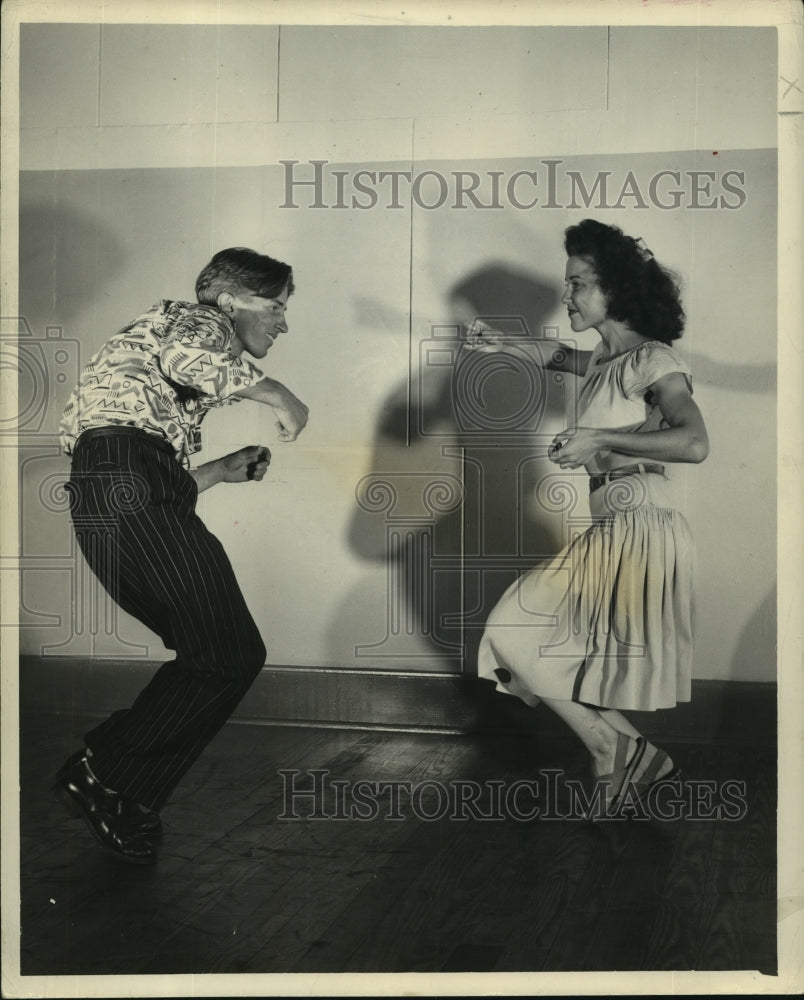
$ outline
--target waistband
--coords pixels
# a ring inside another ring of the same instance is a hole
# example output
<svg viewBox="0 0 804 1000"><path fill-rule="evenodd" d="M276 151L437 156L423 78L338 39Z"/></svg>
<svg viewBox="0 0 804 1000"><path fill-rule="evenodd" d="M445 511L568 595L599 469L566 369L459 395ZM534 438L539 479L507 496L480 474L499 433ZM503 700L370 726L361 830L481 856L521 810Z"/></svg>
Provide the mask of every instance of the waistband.
<svg viewBox="0 0 804 1000"><path fill-rule="evenodd" d="M128 425L106 425L86 429L79 436L76 442L75 448L82 444L98 439L128 437L140 440L164 451L175 458L175 453L173 448L166 440L139 428Z"/></svg>
<svg viewBox="0 0 804 1000"><path fill-rule="evenodd" d="M637 464L621 467L605 473L590 476L589 485L590 494L591 493L602 487L608 482L612 480L635 475L650 473L665 475L665 469L664 465L653 463L637 463Z"/></svg>

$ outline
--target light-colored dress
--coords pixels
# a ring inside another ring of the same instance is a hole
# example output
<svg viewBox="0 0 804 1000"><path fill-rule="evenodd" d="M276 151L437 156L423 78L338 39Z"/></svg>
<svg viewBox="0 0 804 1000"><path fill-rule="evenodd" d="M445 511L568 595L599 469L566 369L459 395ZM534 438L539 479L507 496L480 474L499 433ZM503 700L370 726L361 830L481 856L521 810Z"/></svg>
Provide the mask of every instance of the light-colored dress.
<svg viewBox="0 0 804 1000"><path fill-rule="evenodd" d="M689 701L692 656L694 548L686 518L672 507L666 477L655 472L614 479L589 495L592 525L577 534L555 557L519 578L504 594L489 617L478 653L478 676L494 681L498 689L535 706L541 697L576 701L600 707L641 710L673 707L678 702ZM648 340L621 355L607 359L601 342L593 353L578 396L577 426L641 432L661 429L663 416L651 398L650 386L666 374L682 372L690 382L690 369L679 355L664 343ZM593 473L637 463L636 458L600 451L586 467Z"/></svg>

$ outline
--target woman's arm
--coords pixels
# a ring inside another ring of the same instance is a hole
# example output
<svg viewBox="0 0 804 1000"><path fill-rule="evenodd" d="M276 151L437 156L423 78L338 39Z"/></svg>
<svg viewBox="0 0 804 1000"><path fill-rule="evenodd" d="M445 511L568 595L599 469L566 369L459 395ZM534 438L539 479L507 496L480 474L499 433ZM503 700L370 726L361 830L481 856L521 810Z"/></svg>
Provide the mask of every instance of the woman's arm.
<svg viewBox="0 0 804 1000"><path fill-rule="evenodd" d="M570 347L556 342L548 360L542 365L549 370L566 372L581 377L586 373L593 352ZM553 345L552 341L543 340L539 342L545 345L545 354L548 344Z"/></svg>
<svg viewBox="0 0 804 1000"><path fill-rule="evenodd" d="M598 451L606 449L636 458L671 462L700 463L707 457L709 450L708 436L700 410L692 398L686 378L682 373L671 373L657 380L650 388L668 428L649 432L632 432L613 429L570 428L556 435L548 457L563 468L576 468L587 463Z"/></svg>
<svg viewBox="0 0 804 1000"><path fill-rule="evenodd" d="M464 345L466 349L478 351L482 353L498 353L523 354L533 363L548 370L561 371L581 376L585 374L592 352L579 350L551 339L536 339L519 335L507 335L490 327L478 319L467 327L467 338Z"/></svg>

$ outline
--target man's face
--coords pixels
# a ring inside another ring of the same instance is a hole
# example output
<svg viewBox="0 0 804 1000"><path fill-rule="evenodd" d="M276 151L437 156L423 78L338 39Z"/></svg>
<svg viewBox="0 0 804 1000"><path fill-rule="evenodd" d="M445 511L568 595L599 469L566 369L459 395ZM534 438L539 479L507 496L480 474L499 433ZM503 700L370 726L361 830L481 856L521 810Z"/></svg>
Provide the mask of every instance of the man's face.
<svg viewBox="0 0 804 1000"><path fill-rule="evenodd" d="M287 332L288 328L285 316L288 298L287 287L280 294L273 298L268 298L244 291L231 294L232 310L228 312L235 328L235 341L232 352L238 355L245 351L256 358L263 358L279 334Z"/></svg>

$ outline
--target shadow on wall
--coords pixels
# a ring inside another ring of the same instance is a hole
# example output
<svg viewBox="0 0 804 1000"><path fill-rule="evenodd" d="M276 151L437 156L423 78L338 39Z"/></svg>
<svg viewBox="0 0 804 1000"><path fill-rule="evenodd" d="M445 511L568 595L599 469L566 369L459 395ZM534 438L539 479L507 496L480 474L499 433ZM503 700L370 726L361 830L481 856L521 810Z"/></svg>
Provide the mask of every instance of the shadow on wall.
<svg viewBox="0 0 804 1000"><path fill-rule="evenodd" d="M34 200L25 200L20 205L19 262L19 355L18 359L19 445L41 448L50 444L58 448L58 428L63 410L84 366L97 349L92 340L93 331L78 327L81 317L94 314L124 264L125 255L120 243L105 225L84 213Z"/></svg>
<svg viewBox="0 0 804 1000"><path fill-rule="evenodd" d="M700 384L733 390L742 393L770 393L776 391L777 381L777 364L733 364L720 359L713 359L698 352L692 352L690 357L694 380Z"/></svg>
<svg viewBox="0 0 804 1000"><path fill-rule="evenodd" d="M525 569L561 548L560 530L531 500L537 480L556 469L546 458L539 437L551 437L564 417L564 385L521 358L463 351L461 325L479 315L506 332L537 336L558 302L559 291L536 275L526 274L494 264L466 276L448 291L447 310L452 322L433 328L421 341L411 384L406 379L387 396L375 436L370 472L357 484L354 516L349 527L348 544L359 557L386 566L387 620L374 626L384 636L355 655L368 668L475 672L476 652L486 618L504 589ZM351 592L344 601L336 624L340 630L361 602L361 593Z"/></svg>
<svg viewBox="0 0 804 1000"><path fill-rule="evenodd" d="M66 334L75 336L77 332L69 329L71 323L81 311L98 302L107 293L111 279L118 275L126 262L126 255L120 242L102 221L59 204L48 204L41 200L21 200L19 225L20 304L34 319L63 326Z"/></svg>
<svg viewBox="0 0 804 1000"><path fill-rule="evenodd" d="M776 656L777 644L777 591L774 585L750 615L736 642L730 676L738 680L750 673L757 657L767 657L770 649ZM760 684L755 687L751 681L742 681L743 685L729 686L725 692L718 716L712 728L716 738L726 740L733 737L735 726L734 718L741 718L745 708L744 684L750 684L762 695L753 699L754 717L747 721L746 739L750 742L757 739L758 734L776 733L777 705L763 695L768 686ZM779 681L774 670L774 679ZM760 711L765 717L759 716Z"/></svg>
<svg viewBox="0 0 804 1000"><path fill-rule="evenodd" d="M107 226L89 214L54 203L58 193L52 176L21 179L19 250L19 338L8 367L16 368L18 382L17 443L19 460L20 558L20 652L40 656L90 656L98 640L117 647L121 656L142 657L148 649L133 639L121 613L97 614L106 597L86 569L83 557L75 545L70 524L68 499L62 488L69 462L59 449L58 428L62 413L82 368L95 351L86 330L78 326L82 316L92 315L125 263L126 252Z"/></svg>

